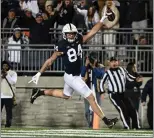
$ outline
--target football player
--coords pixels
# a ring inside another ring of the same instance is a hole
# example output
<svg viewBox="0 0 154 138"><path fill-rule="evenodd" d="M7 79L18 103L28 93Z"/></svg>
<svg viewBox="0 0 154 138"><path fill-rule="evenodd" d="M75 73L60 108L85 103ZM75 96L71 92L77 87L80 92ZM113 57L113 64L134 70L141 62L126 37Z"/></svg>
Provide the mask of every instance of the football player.
<svg viewBox="0 0 154 138"><path fill-rule="evenodd" d="M82 44L86 42L91 38L102 28L103 24L103 21L108 17L104 14L99 23L97 23L87 35L83 36L81 36L78 32L77 28L72 24L71 23L67 24L63 27L62 33L63 35L63 39L55 45L55 51L50 58L46 60L44 64L40 70L36 75L32 77L32 80L28 83L32 82L36 84L37 84L39 79L41 75L47 68L51 66L56 59L60 56L63 58L63 62L65 66L65 70L64 79L65 82L63 90L59 89L50 89L46 90L34 89L32 91L31 99L31 103L33 103L36 98L42 95L46 95L65 99L69 99L72 95L74 91L81 95L85 98L87 99L93 110L104 122L109 128L111 128L115 125L118 120L117 118L109 119L107 118L99 106L96 102L92 92L86 84L82 79L80 75L81 71L82 48Z"/></svg>

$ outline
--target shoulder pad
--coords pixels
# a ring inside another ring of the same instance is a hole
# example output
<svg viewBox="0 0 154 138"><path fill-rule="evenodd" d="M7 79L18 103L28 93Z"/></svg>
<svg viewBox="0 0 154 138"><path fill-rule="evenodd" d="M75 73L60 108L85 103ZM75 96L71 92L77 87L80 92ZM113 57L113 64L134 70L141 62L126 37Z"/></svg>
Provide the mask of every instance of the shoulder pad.
<svg viewBox="0 0 154 138"><path fill-rule="evenodd" d="M83 40L83 35L78 33L78 39L82 44Z"/></svg>
<svg viewBox="0 0 154 138"><path fill-rule="evenodd" d="M56 51L63 52L65 48L65 41L62 40L60 41L54 46L54 50Z"/></svg>

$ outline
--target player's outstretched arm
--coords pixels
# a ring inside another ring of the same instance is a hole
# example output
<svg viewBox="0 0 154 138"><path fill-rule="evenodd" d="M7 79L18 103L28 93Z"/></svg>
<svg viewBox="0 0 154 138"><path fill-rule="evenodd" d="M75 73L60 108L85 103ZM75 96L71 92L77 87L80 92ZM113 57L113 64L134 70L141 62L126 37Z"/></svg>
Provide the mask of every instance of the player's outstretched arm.
<svg viewBox="0 0 154 138"><path fill-rule="evenodd" d="M45 72L54 62L57 58L59 53L60 52L55 51L50 58L46 60L42 67L41 66L40 73L41 73Z"/></svg>
<svg viewBox="0 0 154 138"><path fill-rule="evenodd" d="M83 36L83 43L87 42L88 41L101 29L103 25L103 22L98 22L92 29L89 33L88 31L88 34Z"/></svg>
<svg viewBox="0 0 154 138"><path fill-rule="evenodd" d="M104 24L103 25L104 20L108 17L107 14L107 10L105 7L104 13L100 21L92 28L88 34L83 36L83 43L84 43L90 40L98 31L102 28Z"/></svg>
<svg viewBox="0 0 154 138"><path fill-rule="evenodd" d="M37 84L40 77L42 73L46 71L48 67L49 68L57 58L59 56L63 54L63 52L59 52L55 51L49 59L47 59L43 65L38 73L34 76L32 78L28 83L34 82L33 83Z"/></svg>

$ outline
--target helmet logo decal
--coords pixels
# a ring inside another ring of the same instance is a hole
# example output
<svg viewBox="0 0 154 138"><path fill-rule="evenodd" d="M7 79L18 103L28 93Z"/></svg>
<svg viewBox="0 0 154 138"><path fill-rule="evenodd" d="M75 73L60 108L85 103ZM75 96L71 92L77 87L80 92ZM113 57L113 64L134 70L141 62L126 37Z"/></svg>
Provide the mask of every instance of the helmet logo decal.
<svg viewBox="0 0 154 138"><path fill-rule="evenodd" d="M70 30L72 30L71 24L69 22Z"/></svg>

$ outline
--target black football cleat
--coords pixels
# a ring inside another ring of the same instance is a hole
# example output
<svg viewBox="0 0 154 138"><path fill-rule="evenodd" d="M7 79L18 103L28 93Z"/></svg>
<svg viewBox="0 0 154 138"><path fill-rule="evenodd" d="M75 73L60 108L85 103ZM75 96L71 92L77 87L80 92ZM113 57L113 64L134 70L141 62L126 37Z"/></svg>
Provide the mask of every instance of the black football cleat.
<svg viewBox="0 0 154 138"><path fill-rule="evenodd" d="M108 120L106 124L108 127L109 128L111 128L117 123L118 119L119 118L115 118L111 119L108 119Z"/></svg>
<svg viewBox="0 0 154 138"><path fill-rule="evenodd" d="M32 103L33 104L37 97L41 96L40 95L39 92L41 91L37 88L33 88L35 89L32 89L32 94L30 99L30 103Z"/></svg>

